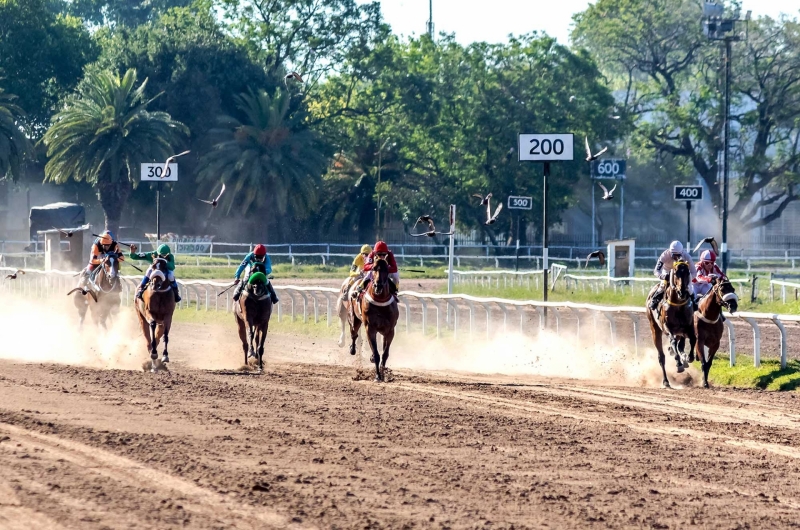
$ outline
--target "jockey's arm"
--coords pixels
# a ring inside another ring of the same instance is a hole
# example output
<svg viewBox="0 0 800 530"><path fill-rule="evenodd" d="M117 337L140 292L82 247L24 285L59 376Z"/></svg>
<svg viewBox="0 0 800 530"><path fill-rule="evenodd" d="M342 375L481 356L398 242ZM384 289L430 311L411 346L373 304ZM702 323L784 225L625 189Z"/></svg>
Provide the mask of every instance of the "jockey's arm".
<svg viewBox="0 0 800 530"><path fill-rule="evenodd" d="M102 262L100 258L101 252L99 248L95 243L92 247L91 253L90 262L93 265L98 265Z"/></svg>
<svg viewBox="0 0 800 530"><path fill-rule="evenodd" d="M653 272L656 277L663 280L666 276L666 272L664 268L664 264L660 257Z"/></svg>
<svg viewBox="0 0 800 530"><path fill-rule="evenodd" d="M128 254L129 259L140 261L152 261L155 254L155 252L140 252L136 253L132 251Z"/></svg>
<svg viewBox="0 0 800 530"><path fill-rule="evenodd" d="M175 269L175 263L174 256L171 252L167 257L167 267L169 271L174 271Z"/></svg>
<svg viewBox="0 0 800 530"><path fill-rule="evenodd" d="M398 266L394 256L393 253L390 252L388 256L388 260L389 272L391 274L395 274L399 272Z"/></svg>
<svg viewBox="0 0 800 530"><path fill-rule="evenodd" d="M237 269L235 273L235 279L238 280L245 269L253 261L254 253L250 252L252 253L247 254Z"/></svg>
<svg viewBox="0 0 800 530"><path fill-rule="evenodd" d="M271 260L270 258L268 254L267 256L266 254L264 263L265 269L265 273L268 277L272 272Z"/></svg>
<svg viewBox="0 0 800 530"><path fill-rule="evenodd" d="M369 254L364 263L363 269L366 273L367 272L371 271L374 259L374 252Z"/></svg>

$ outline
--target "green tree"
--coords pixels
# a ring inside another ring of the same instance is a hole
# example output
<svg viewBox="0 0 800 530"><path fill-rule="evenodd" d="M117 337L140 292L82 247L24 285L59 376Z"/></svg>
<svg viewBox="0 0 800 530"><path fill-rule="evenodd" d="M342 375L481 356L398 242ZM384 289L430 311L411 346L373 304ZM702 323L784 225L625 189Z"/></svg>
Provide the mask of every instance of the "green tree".
<svg viewBox="0 0 800 530"><path fill-rule="evenodd" d="M288 92L278 90L271 97L264 89L247 92L235 98L241 117L225 116L219 118L219 128L210 132L216 141L213 149L201 159L200 179L215 185L221 180L228 190L223 200L229 213L233 208L243 214L257 211L270 212L269 218L303 218L313 211L317 202L320 178L327 164L324 145L315 133L306 126L301 112L292 112L292 99ZM284 226L278 223L279 231Z"/></svg>
<svg viewBox="0 0 800 530"><path fill-rule="evenodd" d="M142 1L120 0L72 0L65 8L71 14L94 24L118 27L123 26L134 27L150 21L155 21L162 14L174 7L186 7L192 4L194 0L154 0Z"/></svg>
<svg viewBox="0 0 800 530"><path fill-rule="evenodd" d="M722 66L718 47L710 44L701 31L701 5L693 0L600 0L575 17L574 43L592 53L621 95L620 102L638 124L630 142L642 157L673 158L679 162L680 174L683 178L699 175L711 191L712 201L717 207L722 203L718 179L724 136ZM778 218L789 204L800 198L797 187L800 176L800 151L797 144L800 127L800 34L796 20L773 21L765 18L750 23L748 37L743 45L734 44L732 101L732 178L731 219L746 230L765 225ZM762 216L761 206L770 209Z"/></svg>
<svg viewBox="0 0 800 530"><path fill-rule="evenodd" d="M90 72L79 86L77 93L64 109L54 117L53 123L43 137L49 159L45 168L46 180L61 184L70 179L89 182L95 187L104 212L106 229L117 232L123 209L132 190L137 185L140 165L144 161L163 160L174 152L173 148L189 130L164 112L151 112L146 109L151 102L144 97L147 80L137 87L137 72L131 68L122 78L111 72Z"/></svg>
<svg viewBox="0 0 800 530"><path fill-rule="evenodd" d="M0 180L6 179L15 180L19 178L21 165L30 148L30 144L24 132L22 123L24 115L23 110L14 103L16 96L6 93L4 89L0 87Z"/></svg>
<svg viewBox="0 0 800 530"><path fill-rule="evenodd" d="M26 110L26 122L31 128L30 134L37 138L43 133L60 99L74 89L81 77L84 66L96 58L99 50L79 19L55 14L52 9L52 2L47 0L0 0L0 69L4 74L6 89L18 96L19 105Z"/></svg>

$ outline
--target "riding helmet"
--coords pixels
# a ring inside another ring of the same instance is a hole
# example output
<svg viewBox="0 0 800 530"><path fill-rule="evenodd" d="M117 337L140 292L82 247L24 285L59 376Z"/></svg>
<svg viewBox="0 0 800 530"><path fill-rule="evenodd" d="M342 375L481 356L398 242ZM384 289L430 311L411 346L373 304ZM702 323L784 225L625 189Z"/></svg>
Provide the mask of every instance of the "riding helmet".
<svg viewBox="0 0 800 530"><path fill-rule="evenodd" d="M684 249L681 242L676 240L670 244L669 250L673 253L682 253Z"/></svg>
<svg viewBox="0 0 800 530"><path fill-rule="evenodd" d="M377 253L388 253L389 251L387 244L383 241L378 241L375 246L374 248L374 252Z"/></svg>
<svg viewBox="0 0 800 530"><path fill-rule="evenodd" d="M266 246L262 244L258 244L254 249L254 255L260 257L266 256L267 252L267 250Z"/></svg>
<svg viewBox="0 0 800 530"><path fill-rule="evenodd" d="M100 236L99 240L100 244L105 245L111 245L113 242L113 238L110 233L111 232L106 231Z"/></svg>
<svg viewBox="0 0 800 530"><path fill-rule="evenodd" d="M172 252L167 244L161 244L157 249L157 253L161 256L166 256L168 255Z"/></svg>
<svg viewBox="0 0 800 530"><path fill-rule="evenodd" d="M360 250L360 253L364 254L368 254L372 252L372 248L370 245L366 244L362 246Z"/></svg>
<svg viewBox="0 0 800 530"><path fill-rule="evenodd" d="M714 263L716 260L716 256L714 252L709 250L706 250L702 252L700 257L702 261L706 261Z"/></svg>

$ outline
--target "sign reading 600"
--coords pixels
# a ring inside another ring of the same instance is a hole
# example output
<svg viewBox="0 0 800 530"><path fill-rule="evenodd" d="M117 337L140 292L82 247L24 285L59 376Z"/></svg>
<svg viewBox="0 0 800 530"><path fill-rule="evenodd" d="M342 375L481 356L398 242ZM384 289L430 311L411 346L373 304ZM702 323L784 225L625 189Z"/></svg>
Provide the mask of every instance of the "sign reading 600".
<svg viewBox="0 0 800 530"><path fill-rule="evenodd" d="M592 178L599 179L624 179L626 176L626 160L622 159L602 159L593 161L591 165L591 172Z"/></svg>

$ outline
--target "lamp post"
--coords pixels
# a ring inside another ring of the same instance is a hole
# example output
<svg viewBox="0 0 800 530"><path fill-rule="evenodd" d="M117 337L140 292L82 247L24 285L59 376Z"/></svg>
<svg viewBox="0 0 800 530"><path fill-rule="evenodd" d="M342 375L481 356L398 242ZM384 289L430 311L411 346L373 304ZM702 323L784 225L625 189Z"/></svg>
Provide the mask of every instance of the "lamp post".
<svg viewBox="0 0 800 530"><path fill-rule="evenodd" d="M735 18L723 18L725 7L714 2L705 2L703 12L703 31L709 40L724 42L724 54L723 58L725 91L723 111L724 136L723 159L722 191L721 195L722 233L721 249L723 270L727 270L729 262L729 253L727 244L729 203L730 154L730 123L732 42L741 40L741 36L736 33L736 23L740 21L737 14ZM745 21L749 22L751 15L751 11L747 11Z"/></svg>

